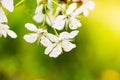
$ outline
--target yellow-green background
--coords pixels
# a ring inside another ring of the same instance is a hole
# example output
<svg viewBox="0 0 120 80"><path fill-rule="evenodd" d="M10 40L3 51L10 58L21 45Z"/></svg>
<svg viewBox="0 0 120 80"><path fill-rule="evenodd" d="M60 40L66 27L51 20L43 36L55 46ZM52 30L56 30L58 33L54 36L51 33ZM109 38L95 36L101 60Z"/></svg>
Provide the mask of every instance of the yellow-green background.
<svg viewBox="0 0 120 80"><path fill-rule="evenodd" d="M95 5L95 10L91 11L90 10L90 15L88 17L84 17L81 19L82 25L82 27L78 29L80 31L78 36L76 37L75 42L77 46L77 48L68 53L63 54L57 58L51 58L48 56L44 54L44 47L41 45L37 45L37 43L31 44L28 43L23 40L24 33L25 34L30 32L24 27L24 24L28 22L32 22L38 25L32 20L32 16L29 15L25 10L24 4L16 8L15 9L13 13L11 13L7 16L9 20L9 24L12 30L13 30L17 33L18 37L17 39L12 39L8 37L6 38L0 38L0 80L120 80L120 0L95 0L96 6ZM16 5L16 3L21 0L14 0Z"/></svg>

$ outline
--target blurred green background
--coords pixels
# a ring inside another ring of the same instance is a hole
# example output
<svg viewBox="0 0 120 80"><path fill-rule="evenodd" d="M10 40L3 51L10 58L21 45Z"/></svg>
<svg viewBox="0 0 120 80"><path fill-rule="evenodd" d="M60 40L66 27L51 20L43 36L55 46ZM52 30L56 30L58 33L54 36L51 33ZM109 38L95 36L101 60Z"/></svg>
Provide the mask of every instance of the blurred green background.
<svg viewBox="0 0 120 80"><path fill-rule="evenodd" d="M82 24L83 24L81 28L79 28L79 34L76 38L75 42L77 46L77 48L68 53L63 54L57 58L51 58L47 55L44 54L44 47L41 45L37 45L37 43L31 44L28 43L23 40L24 33L25 34L30 32L24 27L24 23L30 22L37 24L32 20L32 16L27 13L25 9L24 5L18 6L20 7L15 8L14 12L9 14L8 16L9 24L12 30L13 30L17 33L18 37L17 39L12 39L8 37L6 38L0 38L0 80L120 80L120 0L95 0L96 6L95 5L95 10L91 11L90 10L90 15L87 17L83 17L81 20ZM15 4L21 0L14 0Z"/></svg>

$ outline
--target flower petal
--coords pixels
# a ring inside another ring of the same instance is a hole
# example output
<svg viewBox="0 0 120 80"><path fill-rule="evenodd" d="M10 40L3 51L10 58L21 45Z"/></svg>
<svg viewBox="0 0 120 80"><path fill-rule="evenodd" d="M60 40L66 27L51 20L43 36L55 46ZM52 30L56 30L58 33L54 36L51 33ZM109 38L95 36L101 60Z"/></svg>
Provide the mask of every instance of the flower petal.
<svg viewBox="0 0 120 80"><path fill-rule="evenodd" d="M70 30L71 28L72 30L76 29L81 26L80 20L79 22L77 19L73 18L71 18L71 23L69 23Z"/></svg>
<svg viewBox="0 0 120 80"><path fill-rule="evenodd" d="M0 22L0 27L5 30L8 30L9 28L9 26L5 24L1 24Z"/></svg>
<svg viewBox="0 0 120 80"><path fill-rule="evenodd" d="M69 33L67 32L62 32L61 34L60 32L59 38L62 39L69 39Z"/></svg>
<svg viewBox="0 0 120 80"><path fill-rule="evenodd" d="M81 6L77 9L75 11L73 14L75 16L76 16L80 14L84 11L84 6L83 5Z"/></svg>
<svg viewBox="0 0 120 80"><path fill-rule="evenodd" d="M35 12L35 16L34 14L33 18L36 22L41 23L42 22L44 18L44 14L42 13L43 9L43 5L41 5L37 7Z"/></svg>
<svg viewBox="0 0 120 80"><path fill-rule="evenodd" d="M54 23L55 16L52 12L51 10L49 13L48 11L48 16L46 16L46 21L48 25L52 26L52 23Z"/></svg>
<svg viewBox="0 0 120 80"><path fill-rule="evenodd" d="M89 1L85 3L86 7L91 10L93 10L95 5L96 4L92 1Z"/></svg>
<svg viewBox="0 0 120 80"><path fill-rule="evenodd" d="M65 52L69 52L70 51L74 48L76 47L76 45L71 43L72 42L66 41L68 40L63 40L62 45L62 47Z"/></svg>
<svg viewBox="0 0 120 80"><path fill-rule="evenodd" d="M34 31L37 31L37 28L34 24L30 23L26 23L25 26L28 30L36 32Z"/></svg>
<svg viewBox="0 0 120 80"><path fill-rule="evenodd" d="M3 36L5 39L7 36L7 32L3 30L0 31L0 36L4 35Z"/></svg>
<svg viewBox="0 0 120 80"><path fill-rule="evenodd" d="M0 6L0 23L8 22L7 18L4 12Z"/></svg>
<svg viewBox="0 0 120 80"><path fill-rule="evenodd" d="M8 30L7 33L11 38L17 38L17 37L16 33L11 30Z"/></svg>
<svg viewBox="0 0 120 80"><path fill-rule="evenodd" d="M48 46L47 47L45 50L45 54L48 55L53 49L56 45L57 44L52 44Z"/></svg>
<svg viewBox="0 0 120 80"><path fill-rule="evenodd" d="M62 52L62 48L60 44L57 44L56 46L49 55L50 57L54 57L55 58L59 56Z"/></svg>
<svg viewBox="0 0 120 80"><path fill-rule="evenodd" d="M73 4L70 4L66 12L66 14L69 14L74 13L72 12L76 9L77 5L76 3L71 3Z"/></svg>
<svg viewBox="0 0 120 80"><path fill-rule="evenodd" d="M13 0L1 0L1 3L3 7L4 7L11 12L13 12L14 8Z"/></svg>
<svg viewBox="0 0 120 80"><path fill-rule="evenodd" d="M2 35L5 39L7 36L7 32L3 29L1 29L0 32L0 38Z"/></svg>
<svg viewBox="0 0 120 80"><path fill-rule="evenodd" d="M51 10L53 9L53 4L52 0L47 0L47 8Z"/></svg>
<svg viewBox="0 0 120 80"><path fill-rule="evenodd" d="M77 31L72 31L69 36L70 39L71 37L71 39L78 35L79 31L75 30Z"/></svg>
<svg viewBox="0 0 120 80"><path fill-rule="evenodd" d="M30 35L25 35L23 38L27 41L25 42L33 43L37 40L38 36L37 34L28 34Z"/></svg>
<svg viewBox="0 0 120 80"><path fill-rule="evenodd" d="M40 0L36 0L38 5L40 5L38 4L42 1Z"/></svg>
<svg viewBox="0 0 120 80"><path fill-rule="evenodd" d="M85 17L89 15L89 13L88 9L84 8L83 13L83 14Z"/></svg>
<svg viewBox="0 0 120 80"><path fill-rule="evenodd" d="M48 33L47 36L52 42L58 42L59 38L56 36L52 34Z"/></svg>
<svg viewBox="0 0 120 80"><path fill-rule="evenodd" d="M41 41L40 41L42 45L44 45L46 47L52 44L49 39L44 36L42 36L41 39Z"/></svg>
<svg viewBox="0 0 120 80"><path fill-rule="evenodd" d="M64 27L65 23L65 19L63 19L67 16L61 15L56 18L52 27L58 29L58 30L62 30Z"/></svg>
<svg viewBox="0 0 120 80"><path fill-rule="evenodd" d="M9 30L9 26L5 24L0 24L0 35L2 36L3 35L5 39L7 36L7 31Z"/></svg>
<svg viewBox="0 0 120 80"><path fill-rule="evenodd" d="M37 23L41 23L43 21L44 17L44 15L42 14L35 14L33 17L33 18Z"/></svg>

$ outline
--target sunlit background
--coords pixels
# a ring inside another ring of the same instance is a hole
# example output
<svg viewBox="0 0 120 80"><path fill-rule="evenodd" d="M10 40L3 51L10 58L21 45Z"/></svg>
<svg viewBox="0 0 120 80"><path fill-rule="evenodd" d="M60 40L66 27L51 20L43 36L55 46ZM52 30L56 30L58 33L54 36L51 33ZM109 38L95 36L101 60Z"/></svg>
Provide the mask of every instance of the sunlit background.
<svg viewBox="0 0 120 80"><path fill-rule="evenodd" d="M32 20L32 16L28 14L25 10L25 9L24 5L18 6L20 7L15 8L14 12L9 14L8 16L9 22L8 24L10 25L12 30L13 30L17 33L18 37L17 39L12 39L8 37L6 38L0 38L0 80L120 80L120 0L95 0L96 6L95 5L95 10L91 11L90 10L90 15L87 17L82 17L81 22L83 23L81 28L79 28L79 35L76 37L75 42L77 46L77 48L68 53L63 54L57 58L51 58L47 55L44 54L44 47L41 45L37 45L37 43L31 44L28 43L23 40L24 33L25 34L29 32L24 26L25 23L30 22L37 24ZM21 0L14 0L16 5L16 3Z"/></svg>

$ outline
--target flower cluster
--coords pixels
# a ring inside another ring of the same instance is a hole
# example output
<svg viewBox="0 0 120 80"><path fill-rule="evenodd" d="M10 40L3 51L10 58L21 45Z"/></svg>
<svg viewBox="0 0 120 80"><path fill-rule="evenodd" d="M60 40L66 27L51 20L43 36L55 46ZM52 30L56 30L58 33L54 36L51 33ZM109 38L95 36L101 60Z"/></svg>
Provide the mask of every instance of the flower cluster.
<svg viewBox="0 0 120 80"><path fill-rule="evenodd" d="M73 39L77 36L79 32L77 29L82 25L80 21L80 15L87 16L89 15L89 10L93 10L95 5L93 1L91 0L36 0L37 6L33 18L36 22L40 24L38 29L34 24L30 23L26 23L25 26L26 28L32 32L32 33L24 35L24 37L25 41L29 43L33 43L37 41L39 43L46 47L45 52L45 54L55 58L59 56L64 50L64 52L68 52L75 48L76 46L73 42L72 44ZM0 37L7 37L8 34L11 38L16 38L17 36L15 32L9 29L10 28L7 24L8 20L4 11L4 9L8 10L9 12L13 12L14 8L13 0L0 0ZM54 33L50 33L48 29L53 29ZM22 0L20 3L24 1L25 0Z"/></svg>
<svg viewBox="0 0 120 80"><path fill-rule="evenodd" d="M7 37L8 34L11 38L16 38L17 37L16 33L9 29L9 26L7 24L8 20L2 8L2 7L6 8L9 12L12 12L14 9L13 0L0 0L0 37L3 37L1 36L6 37Z"/></svg>
<svg viewBox="0 0 120 80"><path fill-rule="evenodd" d="M71 0L63 2L65 1L63 0L37 0L37 4L38 6L36 7L35 16L34 14L33 19L38 23L40 23L40 27L38 29L34 24L30 23L26 23L25 26L28 30L32 31L33 33L28 34L24 35L24 40L25 38L26 42L33 43L36 41L46 47L45 52L45 54L55 58L59 56L63 51L68 52L75 48L76 46L76 45L72 43L73 39L78 35L79 31L77 29L82 25L79 18L78 20L78 18L80 15L87 16L89 15L89 11L87 10L91 10L94 9L94 5L95 5L93 1L91 0ZM53 30L55 33L56 34L50 33L48 31L48 26L50 26Z"/></svg>

